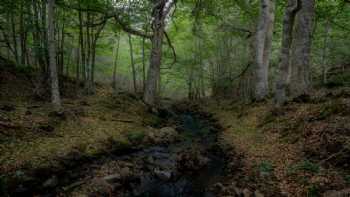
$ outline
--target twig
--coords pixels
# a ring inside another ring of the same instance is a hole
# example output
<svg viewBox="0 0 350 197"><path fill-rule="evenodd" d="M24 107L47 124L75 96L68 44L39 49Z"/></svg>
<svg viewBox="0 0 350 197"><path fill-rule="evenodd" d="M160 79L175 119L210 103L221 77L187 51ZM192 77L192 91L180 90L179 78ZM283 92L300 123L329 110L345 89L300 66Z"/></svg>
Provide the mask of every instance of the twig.
<svg viewBox="0 0 350 197"><path fill-rule="evenodd" d="M136 121L131 120L127 120L117 119L112 119L112 121L115 121L129 123L133 123Z"/></svg>
<svg viewBox="0 0 350 197"><path fill-rule="evenodd" d="M0 126L7 128L20 128L20 126L9 123L8 123L1 121L0 122Z"/></svg>

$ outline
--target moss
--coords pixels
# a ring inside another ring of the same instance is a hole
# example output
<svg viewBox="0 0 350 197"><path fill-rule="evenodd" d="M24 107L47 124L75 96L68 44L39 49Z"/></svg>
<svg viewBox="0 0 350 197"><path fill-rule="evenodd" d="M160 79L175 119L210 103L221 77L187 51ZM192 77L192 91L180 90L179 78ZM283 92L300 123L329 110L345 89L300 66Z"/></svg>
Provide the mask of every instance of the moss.
<svg viewBox="0 0 350 197"><path fill-rule="evenodd" d="M102 152L119 149L128 149L132 146L130 141L135 141L139 142L144 136L144 125L142 125L143 118L147 116L145 108L136 100L123 101L118 99L124 109L109 106L105 103L116 102L109 94L104 93L75 100L64 100L64 108L68 113L66 119L61 119L57 122L51 122L58 117L49 117L50 109L50 105L43 103L35 103L40 107L30 108L31 114L25 115L26 112L33 103L28 104L24 103L17 103L15 111L7 114L10 120L20 123L24 127L11 132L15 135L6 138L6 140L0 140L0 170L6 172L15 170L29 163L34 168L40 168L55 165L61 157L75 151L87 156L93 156ZM44 125L49 125L53 127L49 129L42 127ZM86 101L87 105L80 104L82 101ZM118 121L119 119L124 120L128 120L128 122ZM75 113L83 110L84 113ZM38 129L39 127L45 129Z"/></svg>
<svg viewBox="0 0 350 197"><path fill-rule="evenodd" d="M148 125L154 127L159 127L162 123L162 119L154 115L148 115L148 116L144 118L143 123L144 125Z"/></svg>
<svg viewBox="0 0 350 197"><path fill-rule="evenodd" d="M320 167L319 165L308 160L304 160L302 161L301 161L292 166L288 169L288 174L292 174L303 171L304 172L308 172L314 174L316 174L320 172Z"/></svg>
<svg viewBox="0 0 350 197"><path fill-rule="evenodd" d="M328 81L326 85L326 87L331 88L345 86L350 86L350 73L349 71L347 72L342 72L339 74L332 76Z"/></svg>
<svg viewBox="0 0 350 197"><path fill-rule="evenodd" d="M268 176L272 174L274 170L274 168L271 162L267 161L262 161L258 166L259 173L263 176Z"/></svg>
<svg viewBox="0 0 350 197"><path fill-rule="evenodd" d="M347 185L350 185L350 175L345 175L344 179Z"/></svg>
<svg viewBox="0 0 350 197"><path fill-rule="evenodd" d="M312 185L308 187L307 190L307 196L310 197L317 197L321 196L321 193L319 187L316 185Z"/></svg>
<svg viewBox="0 0 350 197"><path fill-rule="evenodd" d="M145 132L141 131L135 131L133 132L128 132L127 134L127 138L130 142L135 143L141 142L144 138L145 136Z"/></svg>
<svg viewBox="0 0 350 197"><path fill-rule="evenodd" d="M338 101L333 101L331 102L326 104L322 106L320 112L318 116L318 119L322 120L327 118L332 115L337 114L339 114L343 112L346 108L346 107L342 102Z"/></svg>

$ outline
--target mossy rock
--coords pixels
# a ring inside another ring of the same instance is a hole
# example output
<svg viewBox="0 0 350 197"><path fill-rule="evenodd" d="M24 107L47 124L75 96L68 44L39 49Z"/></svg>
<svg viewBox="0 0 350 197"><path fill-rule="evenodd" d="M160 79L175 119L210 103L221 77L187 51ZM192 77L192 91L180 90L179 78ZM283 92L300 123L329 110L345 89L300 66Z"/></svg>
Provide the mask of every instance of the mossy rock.
<svg viewBox="0 0 350 197"><path fill-rule="evenodd" d="M148 115L148 116L144 118L143 123L145 125L158 128L161 127L163 120L157 116L153 115Z"/></svg>
<svg viewBox="0 0 350 197"><path fill-rule="evenodd" d="M127 139L132 143L138 143L142 141L145 137L145 132L141 131L131 131L133 132L128 132L127 135Z"/></svg>

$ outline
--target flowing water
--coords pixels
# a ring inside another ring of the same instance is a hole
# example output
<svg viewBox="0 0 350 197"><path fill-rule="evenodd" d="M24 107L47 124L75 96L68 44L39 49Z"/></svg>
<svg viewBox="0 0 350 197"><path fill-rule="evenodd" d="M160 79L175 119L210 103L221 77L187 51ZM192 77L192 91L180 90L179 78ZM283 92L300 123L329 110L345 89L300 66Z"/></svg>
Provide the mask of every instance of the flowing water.
<svg viewBox="0 0 350 197"><path fill-rule="evenodd" d="M38 196L57 196L58 194L69 195L62 189L79 180L89 177L92 179L95 177L88 176L94 168L101 166L110 161L122 162L126 162L130 164L130 168L138 170L133 170L132 178L114 183L119 185L118 189L114 192L112 196L153 197L205 197L216 196L209 189L216 183L221 181L225 173L225 158L223 153L217 143L217 134L219 131L219 127L215 126L215 122L209 118L195 113L185 112L174 116L175 123L174 127L179 131L181 138L178 142L165 145L159 145L139 150L130 150L122 154L117 153L104 155L97 159L90 159L88 164L85 161L80 161L75 165L54 174L46 174L43 179L42 176L37 182L33 181L28 184L24 184L15 190L14 196L31 196L35 194ZM53 176L58 177L58 182L54 187L48 188L42 188L42 182ZM100 193L92 196L103 196L107 194ZM79 162L85 162L83 166Z"/></svg>

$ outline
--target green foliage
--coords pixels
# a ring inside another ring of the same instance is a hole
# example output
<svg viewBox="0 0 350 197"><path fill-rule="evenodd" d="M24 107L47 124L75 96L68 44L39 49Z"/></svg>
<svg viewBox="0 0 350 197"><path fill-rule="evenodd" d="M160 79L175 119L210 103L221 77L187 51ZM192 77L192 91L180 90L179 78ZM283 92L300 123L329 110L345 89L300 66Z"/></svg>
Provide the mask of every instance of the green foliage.
<svg viewBox="0 0 350 197"><path fill-rule="evenodd" d="M272 164L270 164L272 163L268 161L265 161L261 162L258 166L258 168L260 175L264 176L268 176L272 174L274 170L274 168Z"/></svg>
<svg viewBox="0 0 350 197"><path fill-rule="evenodd" d="M325 118L332 116L330 115L338 114L342 113L346 108L346 105L345 105L339 101L335 101L328 103L322 106L322 107L319 114L318 119L327 119Z"/></svg>
<svg viewBox="0 0 350 197"><path fill-rule="evenodd" d="M313 161L305 160L304 160L299 162L293 166L290 167L288 171L289 174L293 174L299 172L308 172L314 174L315 174L319 173L320 169L320 166L318 164L311 162Z"/></svg>
<svg viewBox="0 0 350 197"><path fill-rule="evenodd" d="M330 88L337 87L346 86L350 86L350 71L348 72L342 72L336 75L332 76L331 77L327 82L326 86Z"/></svg>
<svg viewBox="0 0 350 197"><path fill-rule="evenodd" d="M321 193L319 187L315 185L312 185L308 187L307 192L307 196L310 197L319 197Z"/></svg>
<svg viewBox="0 0 350 197"><path fill-rule="evenodd" d="M141 142L144 138L145 136L145 132L141 131L135 131L133 132L129 132L127 133L127 137L130 142L135 143Z"/></svg>
<svg viewBox="0 0 350 197"><path fill-rule="evenodd" d="M16 68L16 72L26 74L30 75L28 74L33 74L35 70L33 67L25 66L17 66Z"/></svg>
<svg viewBox="0 0 350 197"><path fill-rule="evenodd" d="M345 175L344 179L346 183L346 184L350 185L350 175Z"/></svg>
<svg viewBox="0 0 350 197"><path fill-rule="evenodd" d="M149 125L153 127L159 127L160 124L161 126L162 120L162 119L157 116L153 115L151 116L145 117L144 121L143 119L144 124Z"/></svg>

